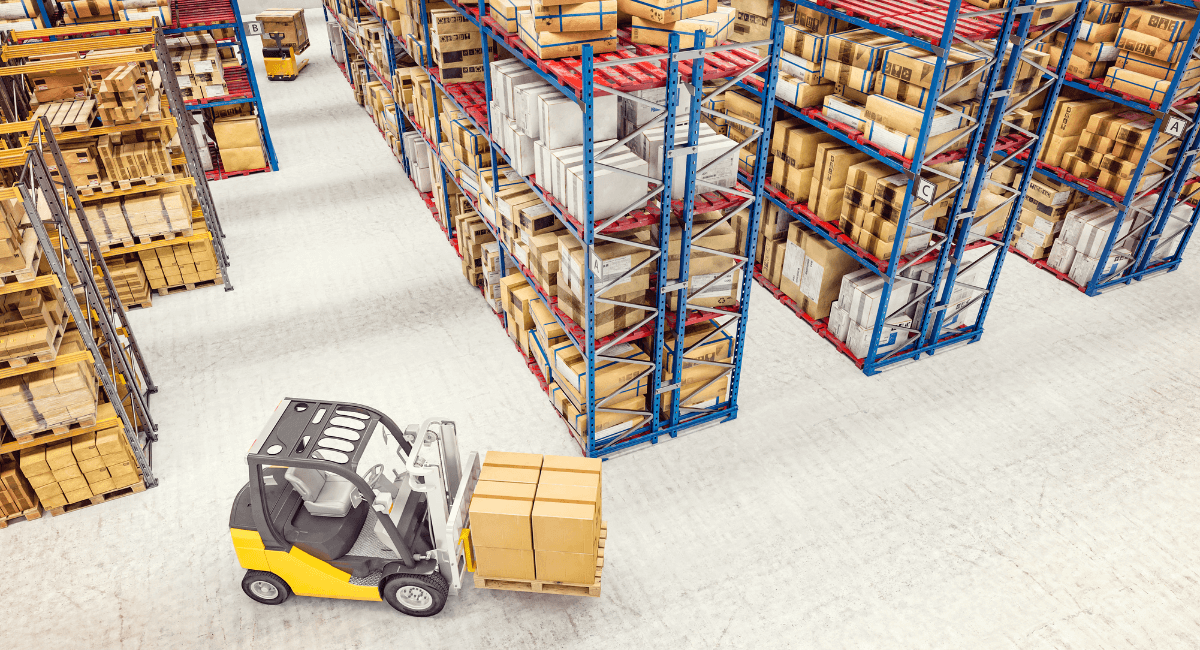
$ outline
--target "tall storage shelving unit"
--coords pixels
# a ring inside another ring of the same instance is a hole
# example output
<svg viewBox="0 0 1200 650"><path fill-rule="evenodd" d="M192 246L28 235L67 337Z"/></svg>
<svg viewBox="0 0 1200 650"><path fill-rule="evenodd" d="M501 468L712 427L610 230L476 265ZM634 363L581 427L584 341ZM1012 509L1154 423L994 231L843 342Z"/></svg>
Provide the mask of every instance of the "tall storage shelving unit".
<svg viewBox="0 0 1200 650"><path fill-rule="evenodd" d="M859 358L829 330L827 319L815 319L799 310L791 300L759 274L757 279L815 330L869 375L979 340L1026 189L1033 172L1029 153L1035 153L1052 117L1048 114L1025 129L1014 121L1011 114L1041 93L1051 107L1060 90L1066 63L1051 71L1038 63L1029 50L1055 30L1073 23L1073 15L1034 27L1034 18L1067 6L1077 11L1086 1L1037 2L1033 0L1011 0L1006 8L982 10L961 0L866 2L858 0L798 0L797 5L927 52L937 59L928 88L942 89L952 47L982 58L984 63L949 87L923 110L919 141L911 158L872 143L857 129L824 116L819 107L800 108L782 100L778 104L788 116L818 129L908 178L896 233L906 233L910 223L917 224L932 203L952 200L949 215L936 230L928 230L932 242L922 250L903 254L904 239L897 235L889 259L879 259L855 243L835 222L820 221L807 204L790 200L778 187L768 184L767 197L783 212L835 246L884 281L867 354ZM966 149L950 150L950 144L932 152L926 147L936 109L955 112L970 122ZM971 117L940 101L969 83L982 84L978 111ZM1019 69L1029 65L1045 73L1041 83L1018 94L1014 84ZM982 237L971 230L1001 211L1008 211L1002 232ZM1001 204L983 213L976 213L984 186L1005 198ZM997 183L991 172L1004 165L1018 167L1013 183ZM891 300L898 284L916 285L913 298ZM932 168L935 164L962 162L960 174L954 175ZM925 279L909 275L917 265L933 266ZM987 270L981 283L965 276L976 269ZM742 84L742 89L762 97L760 85ZM940 195L934 184L948 182Z"/></svg>
<svg viewBox="0 0 1200 650"><path fill-rule="evenodd" d="M211 148L214 169L205 173L209 180L214 180L260 172L278 170L278 161L270 133L242 20L237 0L171 0L172 25L164 29L165 34L175 35L222 29L232 29L236 38L218 41L218 45L233 46L242 65L226 67L224 73L228 91L227 96L185 100L189 111L198 112L206 109L239 104L253 104L260 123L263 145L267 154L268 168L233 172L226 172L220 162L219 150Z"/></svg>
<svg viewBox="0 0 1200 650"><path fill-rule="evenodd" d="M1115 90L1105 84L1106 78L1085 79L1068 74L1064 86L1142 113L1152 121L1151 134L1125 194L1115 193L1091 180L1073 175L1065 169L1037 163L1039 173L1115 210L1116 216L1095 269L1086 283L1075 282L1065 273L1054 269L1044 260L1028 260L1090 296L1096 296L1108 289L1142 280L1150 276L1175 270L1182 261L1182 256L1200 218L1200 210L1178 209L1183 188L1197 176L1192 168L1200 141L1200 122L1194 107L1200 96L1200 83L1196 80L1181 82L1185 70L1200 64L1200 28L1193 28L1189 34L1178 62L1169 74L1170 83L1160 103ZM1180 152L1167 166L1152 159L1155 153L1179 144ZM1069 42L1073 43L1086 21L1082 9L1069 29ZM1198 4L1192 0L1163 0L1163 4L1196 9ZM1127 223L1132 227L1122 234L1122 226ZM1156 181L1149 178L1154 174L1162 174Z"/></svg>
<svg viewBox="0 0 1200 650"><path fill-rule="evenodd" d="M518 39L499 30L480 5L450 5L479 29L484 39L484 67L490 70L491 46L501 48L579 106L583 121L586 214L575 215L531 177L523 178L585 251L584 280L586 323L577 324L558 308L557 299L536 292L586 362L586 396L580 412L636 415L638 425L608 436L596 431L596 417L587 417L586 430L571 430L585 455L597 458L735 417L753 268L754 243L765 184L766 157L757 161L752 172L735 188L718 188L698 180L696 145L701 114L716 114L702 105L705 94L722 93L757 72L767 91L757 123L744 125L759 142L769 141L774 107L774 90L783 35L782 23L776 20L771 39L755 44L737 44L681 51L675 36L669 48L640 47L615 54L594 55L588 45L580 58L539 61ZM593 132L596 96L609 93L630 98L633 91L665 87L665 102L638 101L661 108L660 116L637 131L662 130L666 153L661 182L648 180L650 207L634 202L618 215L599 221L593 219L595 200L592 179L601 164ZM651 290L656 299L640 322L607 337L595 337L595 313L599 306L624 304L606 294L593 272L594 245L615 241L647 250L649 257L628 272L652 268ZM700 307L687 300L707 287L690 286L689 265L697 241L715 225L695 222L697 212L723 212L719 224L728 224L740 212L746 216L747 232L722 279L734 277L739 303L729 308ZM492 81L446 85L432 64L428 31L417 61L428 72L432 85L487 138L491 156L493 195L499 191L497 166L512 159L491 134ZM644 339L654 353L630 383L649 382L649 407L637 410L615 408L595 392L596 367L605 363L629 363L628 359L612 356L616 346ZM680 377L691 350L705 341L685 346L685 327L708 321L733 340L730 362L707 362L720 368L719 377L698 389L683 389L669 378ZM435 99L432 132L425 132L397 101L398 132L417 131L431 150L445 203L447 177L453 177L436 145L445 140ZM669 278L669 236L648 244L634 242L628 235L635 229L655 224L661 233L670 233L673 219L683 227L677 278ZM727 399L704 407L680 406L689 397L728 377ZM393 91L392 84L359 47L340 16L346 55L366 58L368 71ZM502 276L515 269L536 287L532 274L501 243ZM673 157L686 155L684 196L672 196ZM675 129L666 127L686 111L691 123L686 142L675 141ZM457 250L452 219L438 222ZM399 37L390 34L388 56L394 66ZM683 83L695 89L690 102L680 101ZM736 142L725 155L735 157L749 141ZM527 363L545 389L548 382L531 360ZM765 59L751 54L755 45L767 46ZM703 91L706 82L720 86L714 93ZM424 196L437 218L433 195ZM671 305L686 305L682 319ZM441 213L451 215L450 206L443 202ZM485 219L498 243L503 239ZM663 350L684 350L672 356ZM663 398L668 407L657 407Z"/></svg>

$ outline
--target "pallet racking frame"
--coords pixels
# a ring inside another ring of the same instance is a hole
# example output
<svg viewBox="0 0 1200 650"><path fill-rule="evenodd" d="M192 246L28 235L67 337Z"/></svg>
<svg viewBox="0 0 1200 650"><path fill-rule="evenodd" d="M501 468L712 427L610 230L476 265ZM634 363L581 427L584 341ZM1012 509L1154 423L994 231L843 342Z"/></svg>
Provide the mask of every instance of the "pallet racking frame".
<svg viewBox="0 0 1200 650"><path fill-rule="evenodd" d="M147 25L135 25L129 22L93 23L90 31L74 25L68 32L62 29L13 32L14 43L5 44L0 51L5 64L0 66L0 86L5 96L20 97L18 90L25 87L24 74L79 67L69 61L27 64L12 63L32 54L51 52L78 52L116 48L137 48L139 51L93 58L97 64L120 64L147 61L158 67L172 116L160 120L94 128L87 131L60 134L55 142L155 127L174 121L184 155L172 160L173 166L185 168L192 177L169 182L193 187L199 206L192 218L202 217L209 232L112 250L105 254L111 257L153 248L211 239L225 292L234 289L228 270L229 259L224 243L224 234L201 161L185 103L169 64L170 58L162 31L154 28L155 21L145 21ZM0 137L8 137L12 146L22 134L34 132L38 123L35 119L0 124ZM22 164L18 149L18 157L0 155L0 166L16 167ZM94 198L104 199L143 191L132 189L103 194ZM52 42L41 42L49 36L70 37ZM4 100L4 111L21 109ZM84 196L75 200L79 206L92 199ZM136 31L147 26L151 31ZM156 188L171 186L163 183Z"/></svg>
<svg viewBox="0 0 1200 650"><path fill-rule="evenodd" d="M157 427L149 413L149 396L157 391L119 299L100 248L84 215L77 191L68 175L56 182L51 177L44 158L50 154L61 168L65 168L61 152L45 118L39 118L32 130L15 187L0 191L3 198L16 199L23 204L51 272L28 281L5 284L2 292L7 293L43 286L59 286L69 315L81 333L86 351L61 356L55 360L0 371L0 376L5 377L82 361L93 364L103 392L114 409L115 420L100 420L92 426L37 438L29 442L13 441L0 445L0 453L8 453L119 425L123 430L146 488L159 484L152 470L152 443L158 440ZM73 205L85 237L83 243L79 240L68 218L69 209L63 197ZM99 271L104 282L107 296L101 294L93 270ZM67 271L67 261L77 272L74 284ZM52 236L47 228L47 223L56 231Z"/></svg>
<svg viewBox="0 0 1200 650"><path fill-rule="evenodd" d="M587 214L575 216L531 178L524 179L569 232L583 244L587 323L579 327L557 307L556 299L537 293L586 360L588 391L580 412L637 415L638 426L610 436L597 435L594 417L588 417L587 430L573 433L586 457L606 456L736 417L755 248L754 241L762 208L767 157L757 159L752 176L733 188L716 188L699 180L696 147L700 114L717 114L704 106L703 81L729 79L714 93L722 93L757 71L768 91L757 124L732 119L753 133L750 140L735 143L721 158L735 155L751 141L769 142L774 108L774 90L783 35L782 23L775 19L770 40L682 50L675 35L666 49L638 45L635 52L595 55L587 45L581 58L540 62L518 40L496 30L481 4L449 4L478 28L485 39L484 68L490 70L491 45L501 47L578 105L583 115L584 163ZM661 181L640 177L658 186L641 199L654 198L673 210L630 208L599 223L593 219L595 169L602 166L593 133L596 94L612 93L660 109L661 113L636 132L662 127L666 153ZM669 237L662 237L656 246L640 246L652 255L625 275L654 265L656 304L639 324L602 339L594 337L596 305L624 304L605 296L605 287L597 287L590 260L597 242L614 241L630 244L621 234L639 226L656 224L660 233L669 233L673 216L679 217L683 229L678 278L668 278ZM749 211L747 234L736 255L726 255L734 265L709 283L735 276L739 303L732 309L699 307L686 300L708 287L689 290L689 262L697 241L716 225L693 231L695 213L716 210L726 213L718 223L728 223L740 211ZM605 406L611 398L596 399L594 378L598 362L630 362L607 354L616 345L652 336L653 362L637 362L645 368L630 383L649 380L650 409L631 411ZM512 161L491 135L491 73L481 83L445 85L432 65L429 29L425 30L424 56L416 60L429 74L431 84L464 114L489 143L494 184L500 160ZM711 335L685 348L685 326L711 320L720 332L736 329L730 362L699 362L720 367L718 378L687 392L677 383L667 384L667 377L680 377L687 353L711 339ZM442 139L438 102L434 99L434 133L426 133L404 112L402 100L397 102L398 132L417 130L434 153ZM703 408L682 407L682 401L728 376L728 400ZM448 203L445 164L435 152L447 221L438 223L453 245L456 241ZM684 197L671 197L674 155L686 155ZM503 251L501 275L514 268L530 279L530 273L510 255L496 230L485 220ZM687 110L690 118L687 143L676 147L673 125L680 110ZM355 50L368 64L368 70L392 90L392 83L370 65L368 56L351 43L340 20L346 55ZM665 87L666 100L658 104L632 96L632 91ZM690 105L680 103L680 88L686 82L693 90ZM667 308L673 297L686 307L684 319ZM765 59L748 54L758 44L769 48ZM661 413L657 401L670 394L670 409ZM544 390L548 383L530 360L529 365ZM667 364L664 345L678 351ZM395 49L388 52L394 73ZM400 41L391 33L389 49ZM480 102L463 106L468 97ZM425 199L437 216L430 196ZM698 32L694 42L706 42Z"/></svg>
<svg viewBox="0 0 1200 650"><path fill-rule="evenodd" d="M169 35L174 35L220 29L234 29L236 38L224 41L218 41L218 45L231 45L240 50L242 65L237 68L226 68L226 81L229 93L224 97L193 100L185 102L189 111L198 112L204 109L249 103L254 105L260 124L263 143L267 153L268 168L233 172L226 172L220 163L219 155L213 155L214 169L206 174L209 181L261 172L278 171L278 159L270 133L258 83L237 0L171 0L172 25L162 30Z"/></svg>
<svg viewBox="0 0 1200 650"><path fill-rule="evenodd" d="M1095 182L1072 175L1067 170L1038 163L1039 172L1091 198L1117 210L1117 216L1095 270L1086 284L1080 285L1042 260L1030 260L1019 253L1021 257L1076 287L1087 296L1095 296L1109 289L1175 270L1182 261L1182 256L1200 218L1200 212L1195 211L1182 229L1163 240L1164 231L1186 183L1193 178L1191 169L1200 139L1200 118L1194 113L1186 113L1183 108L1200 100L1200 83L1181 84L1183 71L1200 61L1200 29L1192 29L1162 102L1153 102L1111 89L1103 84L1104 79L1082 79L1068 74L1063 85L1147 114L1153 118L1152 134L1137 165L1128 190L1122 195L1099 186ZM1151 159L1154 153L1178 142L1182 146L1173 164L1167 166ZM1119 237L1122 223L1143 214L1147 222ZM1084 11L1079 11L1069 30L1069 42L1074 42L1084 21ZM1198 4L1192 0L1163 0L1164 4L1196 9ZM1157 250L1178 238L1180 243L1171 254L1159 256ZM1142 184L1146 173L1163 173L1162 178L1143 189ZM1152 210L1144 210L1134 204L1157 194ZM1121 243L1136 240L1135 248L1121 253Z"/></svg>
<svg viewBox="0 0 1200 650"><path fill-rule="evenodd" d="M1027 48L1074 19L1059 20L1051 29L1033 29L1033 13L1062 6L1081 6L1081 0L1063 0L1035 5L1035 0L1012 0L1005 9L978 9L958 0L868 2L864 0L797 0L796 5L891 38L937 57L929 88L942 88L951 48L957 45L986 62L927 103L912 159L872 143L857 129L828 118L818 108L798 108L782 100L779 104L785 113L907 176L906 194L895 232L904 233L918 221L932 203L952 199L946 230L912 227L931 235L931 244L922 250L903 255L903 238L898 235L888 259L879 259L859 246L833 223L819 220L806 204L793 202L774 186L767 187L768 198L781 210L885 280L867 354L860 359L827 328L827 321L812 318L758 273L757 280L869 376L979 340L1033 166L1026 161L1036 150L1051 118L1045 117L1028 130L1008 120L1028 99L1009 104L1015 92L1014 81L1021 66L1033 66L1044 74L1042 85L1033 89L1028 97L1047 92L1046 102L1053 103L1060 89L1065 63L1052 72L1026 57ZM949 144L931 152L925 149L936 109L953 112L970 121L968 148L952 151ZM967 84L981 82L986 85L977 116L971 117L939 100ZM1006 194L1005 202L986 214L975 214L985 182ZM973 235L972 228L1001 210L1010 210L1001 233L985 237ZM1015 188L991 180L992 170L1008 163L1022 168ZM916 297L898 306L889 303L898 280L917 285ZM990 259L994 261L983 287L964 281L962 275ZM915 265L933 262L933 272L929 282L902 275ZM935 169L931 165L956 161L964 163L958 177ZM949 189L938 196L930 177L950 182ZM755 83L741 88L761 98L764 91ZM967 261L967 251L986 247L982 257ZM1004 35L1002 49L984 42ZM972 323L964 324L975 305L979 309ZM902 343L884 354L879 348ZM1002 126L1011 132L1001 138ZM916 317L905 315L916 307Z"/></svg>

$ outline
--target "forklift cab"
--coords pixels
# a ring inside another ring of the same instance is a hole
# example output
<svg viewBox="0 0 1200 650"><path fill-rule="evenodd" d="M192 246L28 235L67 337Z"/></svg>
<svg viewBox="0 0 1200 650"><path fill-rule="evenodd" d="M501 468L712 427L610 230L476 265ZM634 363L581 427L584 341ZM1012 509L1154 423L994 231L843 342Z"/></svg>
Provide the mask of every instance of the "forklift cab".
<svg viewBox="0 0 1200 650"><path fill-rule="evenodd" d="M462 579L461 545L446 539L456 516L465 526L465 513L478 469L463 481L453 422L433 420L404 431L382 413L361 405L315 400L288 399L281 403L248 456L249 481L237 495L229 523L240 563L249 570L242 586L251 599L278 605L291 594L386 601L400 611L416 616L431 616L441 609L452 584L457 589ZM478 459L472 453L471 468L478 468Z"/></svg>

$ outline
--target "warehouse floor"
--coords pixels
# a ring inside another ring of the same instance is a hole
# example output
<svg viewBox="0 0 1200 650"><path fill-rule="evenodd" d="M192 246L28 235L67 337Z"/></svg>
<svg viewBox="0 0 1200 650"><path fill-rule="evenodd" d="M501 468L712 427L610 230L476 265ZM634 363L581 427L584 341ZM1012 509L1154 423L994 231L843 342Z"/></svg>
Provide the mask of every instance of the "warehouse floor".
<svg viewBox="0 0 1200 650"><path fill-rule="evenodd" d="M165 298L130 316L160 390L151 403L162 434L153 457L159 488L67 515L14 525L0 534L0 552L9 562L3 592L11 614L5 644L14 647L165 648L397 648L845 647L850 648L1195 648L1200 640L1200 445L1195 430L1200 417L1200 266L1194 258L1178 272L1092 300L1010 256L982 343L868 379L761 289L754 289L738 420L606 462L604 510L611 529L601 599L467 589L432 620L409 619L382 604L296 598L279 607L260 606L244 596L226 525L231 501L246 478L244 455L277 402L285 396L351 400L378 407L403 424L438 415L457 420L463 449L576 453L559 420L477 292L463 282L455 256L328 55L320 11L310 11L311 64L295 83L264 82L267 111L283 171L221 181L212 186L228 236L234 292L207 289Z"/></svg>

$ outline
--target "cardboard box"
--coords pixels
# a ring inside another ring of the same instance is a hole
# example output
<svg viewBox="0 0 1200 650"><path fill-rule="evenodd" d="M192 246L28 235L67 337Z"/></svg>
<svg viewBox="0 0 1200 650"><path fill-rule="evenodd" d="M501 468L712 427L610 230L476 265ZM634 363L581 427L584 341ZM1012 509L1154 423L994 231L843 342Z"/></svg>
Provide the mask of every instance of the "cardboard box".
<svg viewBox="0 0 1200 650"><path fill-rule="evenodd" d="M535 552L535 563L537 579L548 581L591 585L595 583L596 577L596 553L566 553L540 550Z"/></svg>
<svg viewBox="0 0 1200 650"><path fill-rule="evenodd" d="M483 496L476 494L472 499L469 509L473 541L476 545L494 548L517 549L533 549L531 517L536 489L535 484L494 483L480 479L479 484L486 484L485 492L497 496ZM513 489L502 490L495 486L509 486Z"/></svg>
<svg viewBox="0 0 1200 650"><path fill-rule="evenodd" d="M268 9L256 15L255 19L263 23L264 34L263 41L264 45L275 42L265 36L274 33L283 33L282 46L291 47L299 54L309 43L309 39L302 9Z"/></svg>
<svg viewBox="0 0 1200 650"><path fill-rule="evenodd" d="M521 39L539 59L554 59L572 56L581 56L583 44L590 44L596 54L616 51L619 46L616 30L588 31L572 32L561 34L536 30L534 17L531 11L519 11L518 22Z"/></svg>
<svg viewBox="0 0 1200 650"><path fill-rule="evenodd" d="M588 553L594 549L599 531L599 523L595 498L588 502L567 499L567 495L573 493L572 488L583 488L583 492L591 489L586 486L569 486L541 484L538 492L549 492L559 498L535 498L532 512L534 548L538 551L555 551L569 553Z"/></svg>
<svg viewBox="0 0 1200 650"><path fill-rule="evenodd" d="M857 262L834 245L818 235L807 235L803 237L804 261L804 268L798 288L805 298L804 311L814 318L821 319L828 317L833 303L838 297L843 276L860 268Z"/></svg>
<svg viewBox="0 0 1200 650"><path fill-rule="evenodd" d="M476 574L483 577L502 579L527 580L532 580L536 577L534 553L532 549L520 549L498 548L481 546L476 539L473 546L477 568ZM473 520L472 531L472 537L475 538L475 529Z"/></svg>
<svg viewBox="0 0 1200 650"><path fill-rule="evenodd" d="M1131 6L1126 10L1121 22L1122 29L1133 30L1169 42L1185 42L1196 23L1196 11L1173 5L1162 5L1160 6Z"/></svg>
<svg viewBox="0 0 1200 650"><path fill-rule="evenodd" d="M718 8L717 0L618 0L618 8L622 13L641 18L660 24L671 23L684 19L693 18L716 12Z"/></svg>
<svg viewBox="0 0 1200 650"><path fill-rule="evenodd" d="M631 40L635 43L668 47L671 33L679 34L679 48L712 47L728 41L735 19L734 9L718 6L715 12L669 23L660 23L637 16L632 17ZM694 36L696 31L702 31L706 36L702 43L696 45Z"/></svg>
<svg viewBox="0 0 1200 650"><path fill-rule="evenodd" d="M560 33L616 30L617 26L617 0L594 0L587 2L553 5L532 4L535 31Z"/></svg>

